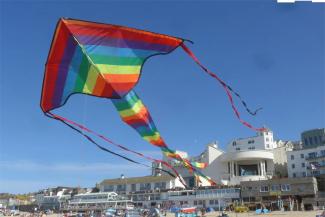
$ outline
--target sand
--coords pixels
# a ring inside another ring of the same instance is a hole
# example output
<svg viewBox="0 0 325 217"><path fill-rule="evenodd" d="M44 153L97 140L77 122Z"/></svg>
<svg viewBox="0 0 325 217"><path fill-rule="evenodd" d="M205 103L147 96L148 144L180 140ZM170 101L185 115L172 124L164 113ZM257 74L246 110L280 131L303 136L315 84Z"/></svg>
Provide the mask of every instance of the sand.
<svg viewBox="0 0 325 217"><path fill-rule="evenodd" d="M285 212L275 211L268 214L255 214L254 212L242 213L230 213L228 212L229 217L316 217L316 215L319 215L323 212L320 210L318 211L291 211L293 212L287 211ZM206 217L217 217L219 214L219 212L212 212L206 214ZM45 216L47 217L63 217L63 215L57 214L52 214L50 215ZM172 213L168 213L167 216L168 217L174 217L176 216Z"/></svg>

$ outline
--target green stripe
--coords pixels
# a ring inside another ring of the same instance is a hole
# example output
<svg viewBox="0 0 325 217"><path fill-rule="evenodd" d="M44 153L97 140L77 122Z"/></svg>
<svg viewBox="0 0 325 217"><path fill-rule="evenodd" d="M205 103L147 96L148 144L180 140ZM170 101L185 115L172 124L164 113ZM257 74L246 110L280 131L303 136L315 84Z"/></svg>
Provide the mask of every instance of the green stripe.
<svg viewBox="0 0 325 217"><path fill-rule="evenodd" d="M158 133L157 131L153 131L149 129L144 129L144 127L140 127L143 129L136 128L138 129L136 129L142 137L149 136L153 136L157 133Z"/></svg>
<svg viewBox="0 0 325 217"><path fill-rule="evenodd" d="M128 66L142 65L144 60L142 58L134 57L128 57L110 56L100 55L92 54L94 55L90 55L90 57L95 64L102 64L121 65L130 65Z"/></svg>
<svg viewBox="0 0 325 217"><path fill-rule="evenodd" d="M87 79L88 72L90 67L90 63L88 61L87 57L84 55L82 59L82 61L80 65L78 74L75 85L74 91L77 92L83 92L83 89Z"/></svg>
<svg viewBox="0 0 325 217"><path fill-rule="evenodd" d="M132 108L134 104L138 102L140 99L135 95L134 95L129 94L125 96L121 99L117 100L112 100L114 104L118 111L121 111Z"/></svg>

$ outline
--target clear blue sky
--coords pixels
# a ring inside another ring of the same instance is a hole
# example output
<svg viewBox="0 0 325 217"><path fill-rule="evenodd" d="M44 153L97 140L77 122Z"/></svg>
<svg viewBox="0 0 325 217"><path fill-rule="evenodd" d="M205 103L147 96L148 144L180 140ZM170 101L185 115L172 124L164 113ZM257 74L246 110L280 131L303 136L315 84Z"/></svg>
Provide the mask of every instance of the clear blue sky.
<svg viewBox="0 0 325 217"><path fill-rule="evenodd" d="M123 173L127 176L150 174L147 168L139 167L101 151L65 126L44 116L39 106L44 67L57 20L61 17L67 17L123 25L190 39L196 43L188 45L206 66L217 73L243 95L251 107L264 107L257 117L250 117L241 109L242 116L256 126L266 125L273 130L276 138L286 140L298 140L301 132L307 129L325 127L325 4L300 3L293 5L279 5L271 1L237 1L181 1L177 2L123 1L42 1L0 1L0 163L0 192L27 192L58 185L73 186L91 186L105 178L114 178ZM220 85L204 74L180 48L169 55L154 57L145 63L141 80L135 89L149 109L162 135L171 147L186 151L193 155L201 152L207 143L217 140L223 149L232 138L253 136L255 132L242 126L235 117ZM135 131L123 123L109 100L75 94L57 113L80 122L118 142L139 151L160 157L158 149L143 141Z"/></svg>

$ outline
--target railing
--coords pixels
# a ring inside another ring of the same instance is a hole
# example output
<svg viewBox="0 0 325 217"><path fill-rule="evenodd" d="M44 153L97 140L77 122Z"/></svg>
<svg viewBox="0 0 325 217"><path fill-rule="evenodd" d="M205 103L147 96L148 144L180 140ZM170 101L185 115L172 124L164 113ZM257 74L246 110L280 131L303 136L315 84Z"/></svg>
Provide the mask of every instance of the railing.
<svg viewBox="0 0 325 217"><path fill-rule="evenodd" d="M315 154L317 155L308 156L304 159L308 160L311 160L325 157L325 154Z"/></svg>

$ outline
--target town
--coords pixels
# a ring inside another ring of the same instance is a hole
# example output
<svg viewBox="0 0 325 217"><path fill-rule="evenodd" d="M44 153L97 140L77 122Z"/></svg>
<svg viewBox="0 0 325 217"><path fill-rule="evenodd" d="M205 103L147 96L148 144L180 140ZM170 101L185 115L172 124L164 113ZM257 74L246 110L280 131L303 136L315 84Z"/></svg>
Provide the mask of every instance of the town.
<svg viewBox="0 0 325 217"><path fill-rule="evenodd" d="M291 141L275 140L272 131L258 132L256 136L235 139L227 144L226 150L221 150L216 142L210 142L199 156L189 156L184 152L178 152L183 158L208 164L207 168L202 169L202 173L212 178L218 185L213 186L201 177L194 176L178 162L164 157L164 159L174 167L186 183L186 188L179 178L170 176L165 171L171 170L160 163L153 163L152 173L142 177L127 177L123 175L115 179L106 179L96 183L91 188L67 187L59 186L41 190L24 196L18 195L1 194L0 207L3 211L10 208L13 216L17 210L28 211L39 210L57 212L103 212L109 208L126 209L135 207L146 209L153 207L157 207L162 210L171 210L176 207L193 207L211 209L218 211L227 210L240 212L252 210L264 209L270 211L296 211L325 209L325 128L320 129L313 129L302 132L300 141Z"/></svg>

